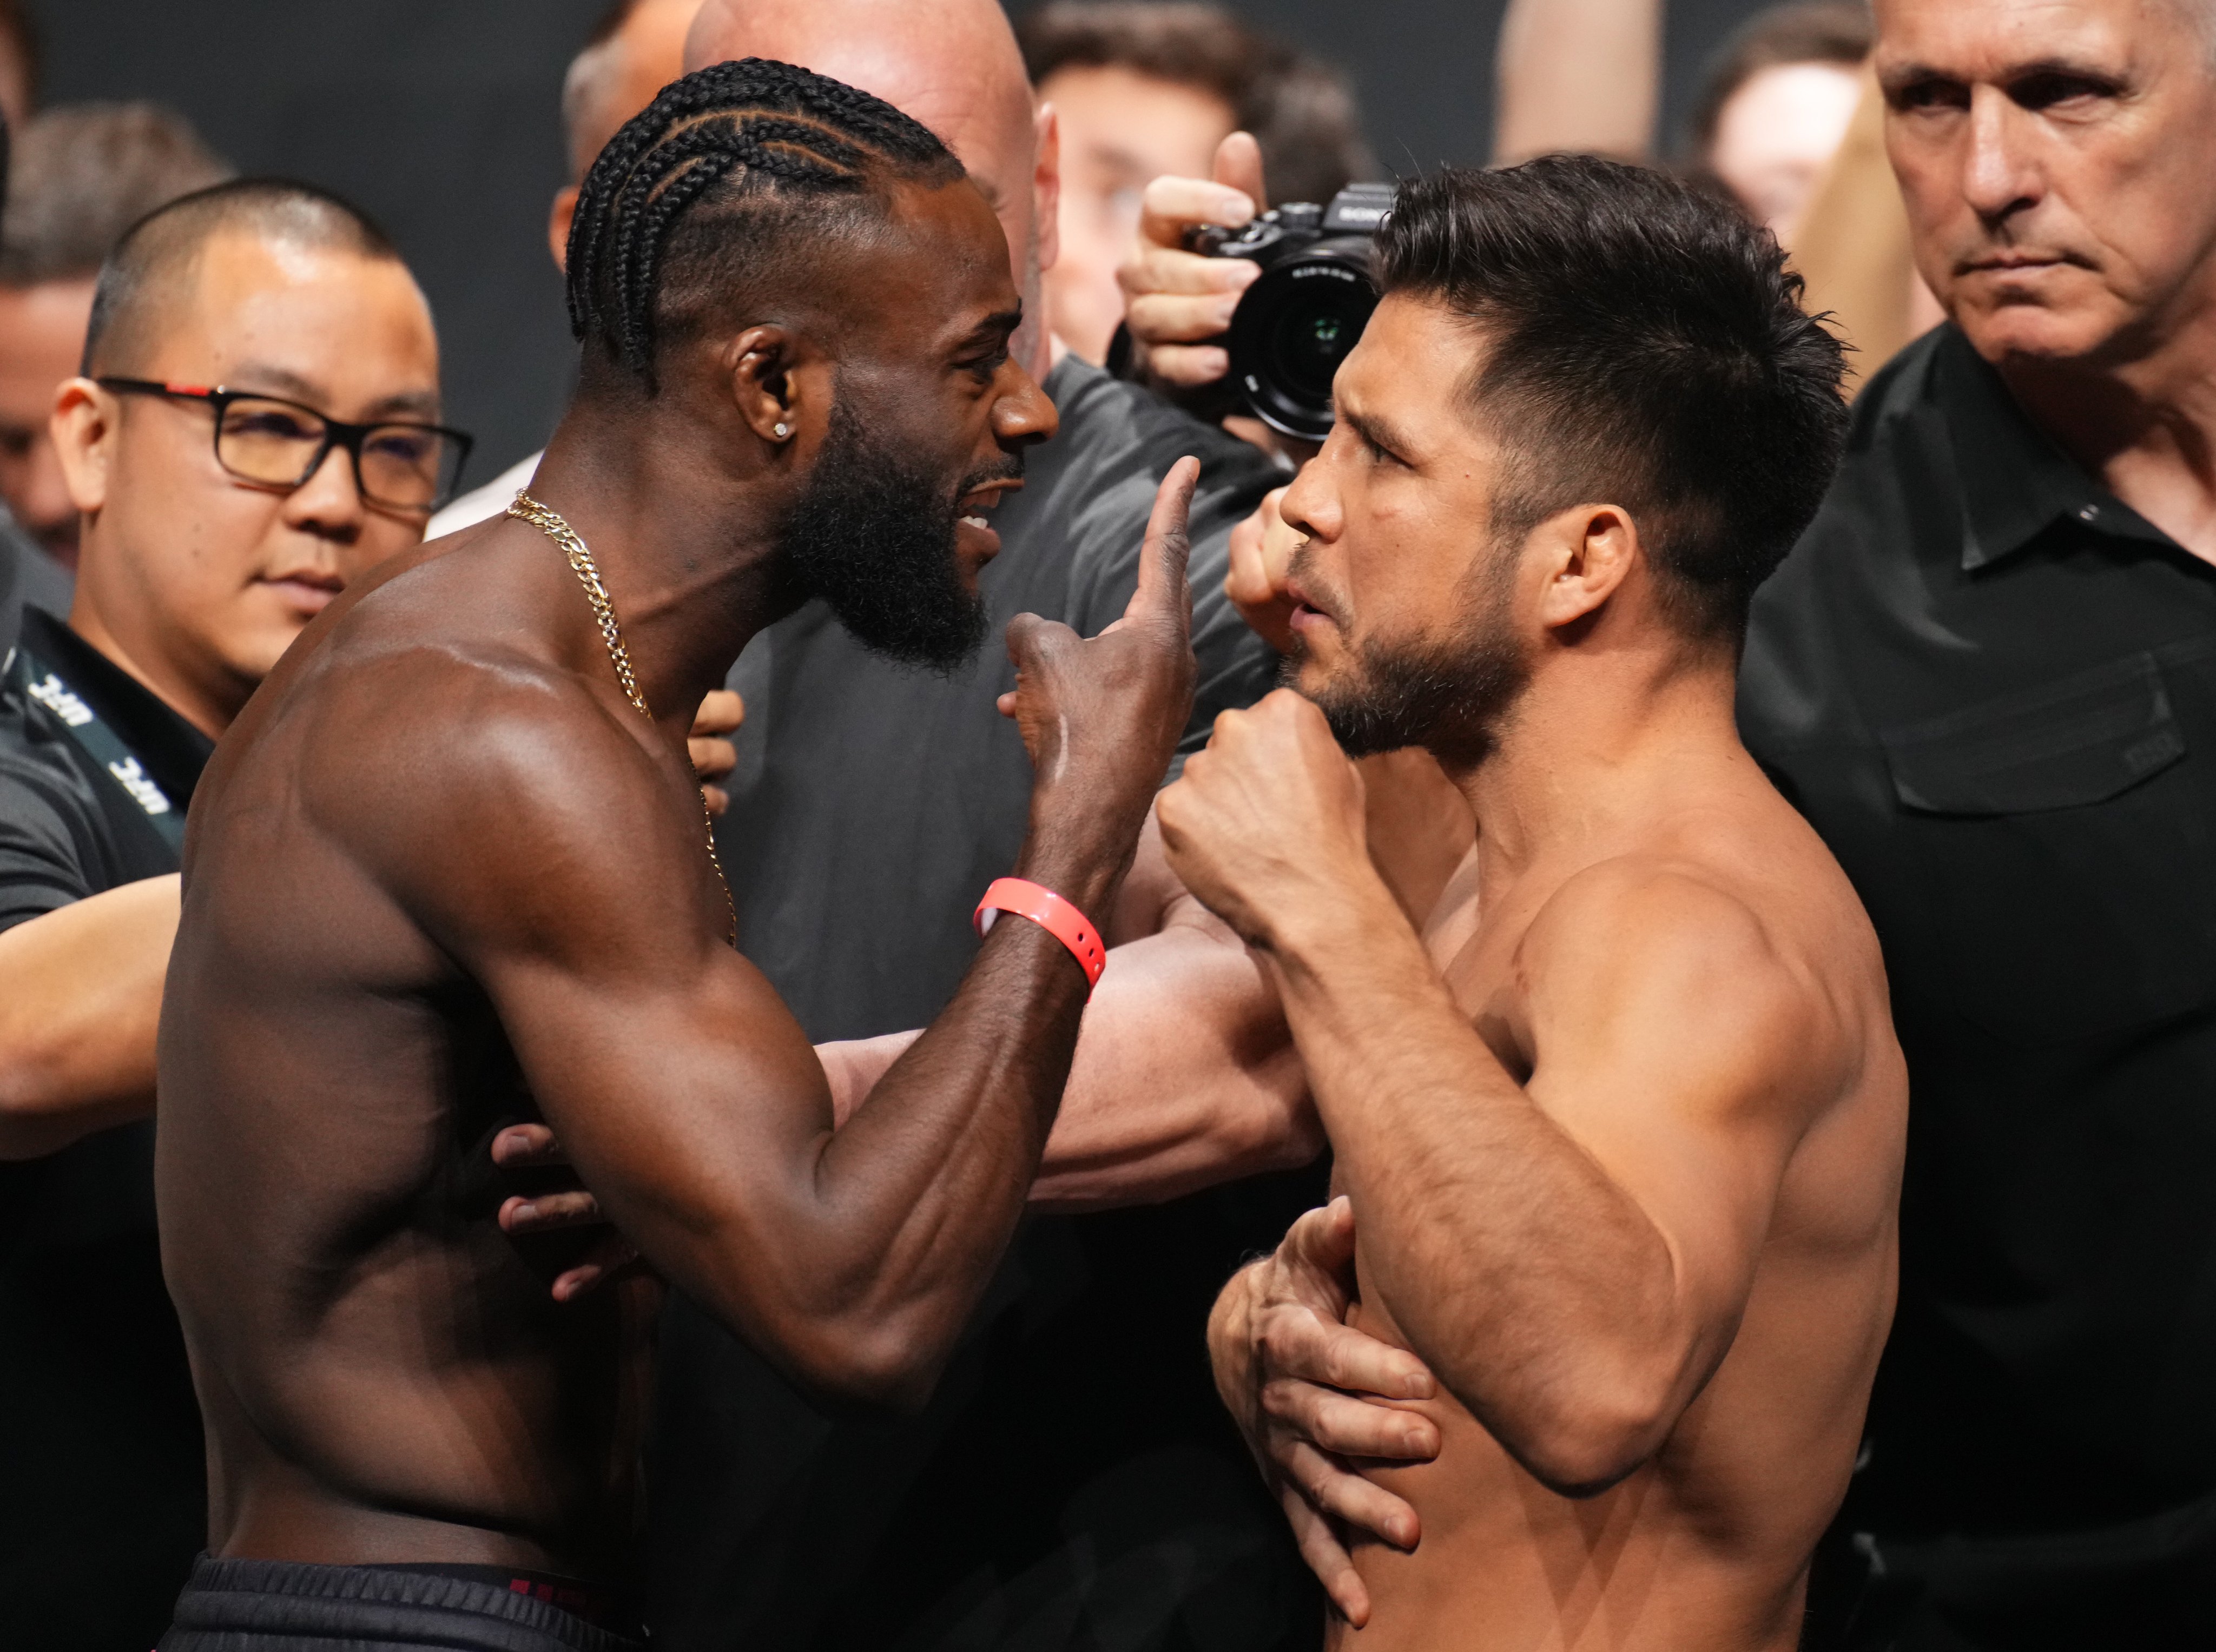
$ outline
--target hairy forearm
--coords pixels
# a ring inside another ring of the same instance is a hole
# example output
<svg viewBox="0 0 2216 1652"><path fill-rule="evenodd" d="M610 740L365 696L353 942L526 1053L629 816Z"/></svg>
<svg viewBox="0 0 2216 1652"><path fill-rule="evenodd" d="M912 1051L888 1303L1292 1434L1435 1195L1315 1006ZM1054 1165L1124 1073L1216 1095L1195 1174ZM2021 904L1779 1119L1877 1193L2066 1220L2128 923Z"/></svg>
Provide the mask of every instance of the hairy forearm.
<svg viewBox="0 0 2216 1652"><path fill-rule="evenodd" d="M1085 1018L1069 1081L1031 1197L1034 1208L1082 1210L1160 1201L1241 1176L1305 1164L1322 1149L1321 1131L1274 991L1256 960L1228 930L1206 919L1173 922L1160 934L1116 949Z"/></svg>
<svg viewBox="0 0 2216 1652"><path fill-rule="evenodd" d="M1546 153L1567 150L1643 159L1651 150L1659 107L1662 20L1662 0L1513 0L1504 18L1497 61L1498 111L1493 155L1495 164L1511 164Z"/></svg>
<svg viewBox="0 0 2216 1652"><path fill-rule="evenodd" d="M165 972L177 924L179 879L172 875L123 886L0 932L0 1158L27 1158L50 1153L92 1132L153 1113L156 1041Z"/></svg>
<svg viewBox="0 0 2216 1652"><path fill-rule="evenodd" d="M1075 1212L1158 1202L1234 1179L1309 1164L1325 1143L1273 987L1242 944L1210 919L1207 924L1174 921L1160 933L1116 948L1085 1014L1073 1066L1029 1200L1033 1211ZM909 1032L817 1046L841 1127L920 1035Z"/></svg>
<svg viewBox="0 0 2216 1652"><path fill-rule="evenodd" d="M1538 1475L1561 1489L1584 1488L1627 1468L1677 1388L1691 1349L1667 1243L1634 1200L1530 1098L1457 1006L1382 886L1358 888L1319 918L1300 942L1277 949L1288 1016L1360 1225L1364 1287L1443 1383Z"/></svg>

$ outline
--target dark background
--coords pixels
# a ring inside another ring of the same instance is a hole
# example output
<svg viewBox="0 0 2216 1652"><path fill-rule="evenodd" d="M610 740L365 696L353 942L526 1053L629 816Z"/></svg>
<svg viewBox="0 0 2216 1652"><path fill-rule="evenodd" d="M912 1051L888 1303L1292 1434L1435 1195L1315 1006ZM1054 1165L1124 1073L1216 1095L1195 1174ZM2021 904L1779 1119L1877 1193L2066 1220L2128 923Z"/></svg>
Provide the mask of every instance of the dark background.
<svg viewBox="0 0 2216 1652"><path fill-rule="evenodd" d="M336 189L365 206L393 234L428 291L441 327L450 418L480 438L469 480L480 482L542 443L567 387L571 347L544 230L548 199L563 180L557 103L563 70L608 0L29 0L44 49L46 99L157 98L188 115L218 150L246 170L286 172ZM1339 62L1357 83L1380 159L1394 171L1485 159L1491 114L1493 45L1505 0L1234 0L1234 9ZM1759 0L1671 0L1664 129L1675 132L1713 46Z"/></svg>

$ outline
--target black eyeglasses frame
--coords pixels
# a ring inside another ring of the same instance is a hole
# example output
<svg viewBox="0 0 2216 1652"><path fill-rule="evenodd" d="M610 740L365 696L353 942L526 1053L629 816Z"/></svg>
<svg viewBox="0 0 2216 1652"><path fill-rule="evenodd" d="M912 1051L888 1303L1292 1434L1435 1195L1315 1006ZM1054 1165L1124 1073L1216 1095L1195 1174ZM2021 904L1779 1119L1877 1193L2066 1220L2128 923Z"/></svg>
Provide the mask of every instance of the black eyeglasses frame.
<svg viewBox="0 0 2216 1652"><path fill-rule="evenodd" d="M344 448L348 454L358 492L364 501L388 510L432 515L456 497L475 439L467 432L425 421L393 420L357 424L334 419L317 408L285 396L220 385L212 387L103 375L92 382L109 391L204 402L214 410L212 441L218 464L236 479L257 487L294 492L316 475L335 446ZM306 414L323 425L325 438L298 479L288 484L243 475L225 462L220 450L225 408L240 399L268 402ZM456 457L452 479L429 504L397 502L370 493L362 476L361 447L371 434L389 428L434 433L456 445Z"/></svg>

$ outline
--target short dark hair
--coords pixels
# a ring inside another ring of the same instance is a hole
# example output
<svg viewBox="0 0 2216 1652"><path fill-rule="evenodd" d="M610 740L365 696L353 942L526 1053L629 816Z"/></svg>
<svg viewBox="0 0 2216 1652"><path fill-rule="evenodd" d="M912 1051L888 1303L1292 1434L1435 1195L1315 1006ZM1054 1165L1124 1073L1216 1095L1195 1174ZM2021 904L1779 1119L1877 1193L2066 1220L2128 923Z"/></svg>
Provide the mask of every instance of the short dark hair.
<svg viewBox="0 0 2216 1652"><path fill-rule="evenodd" d="M157 105L141 102L89 102L57 107L34 119L16 138L11 157L8 211L0 230L0 286L19 288L95 275L126 230L163 205L229 177L231 172L182 117Z"/></svg>
<svg viewBox="0 0 2216 1652"><path fill-rule="evenodd" d="M597 343L653 392L658 344L689 335L765 279L866 222L882 221L896 183L941 186L965 176L962 165L931 132L888 103L856 89L791 64L752 58L705 67L674 83L621 129L598 157L582 186L568 249L568 289L573 333L590 348Z"/></svg>
<svg viewBox="0 0 2216 1652"><path fill-rule="evenodd" d="M208 241L222 232L242 232L294 245L343 250L370 259L399 261L399 253L385 233L362 210L330 191L291 179L251 177L225 181L183 196L145 216L124 234L99 271L81 370L89 376L128 363L149 348L165 306Z"/></svg>
<svg viewBox="0 0 2216 1652"><path fill-rule="evenodd" d="M1142 0L1050 0L1021 18L1016 32L1034 86L1064 67L1113 67L1213 95L1231 111L1236 128L1253 133L1263 152L1265 181L1274 200L1327 201L1350 181L1377 176L1378 167L1363 138L1357 103L1345 77L1319 58L1249 26L1216 5Z"/></svg>
<svg viewBox="0 0 2216 1652"><path fill-rule="evenodd" d="M1875 40L1874 23L1864 0L1788 0L1754 14L1725 39L1709 62L1690 119L1694 156L1703 159L1714 144L1725 106L1755 76L1770 68L1810 63L1856 68L1868 57Z"/></svg>
<svg viewBox="0 0 2216 1652"><path fill-rule="evenodd" d="M1840 455L1847 421L1840 342L1800 307L1801 279L1788 270L1775 238L1723 205L1655 170L1588 157L1554 156L1499 172L1453 169L1403 185L1376 247L1381 287L1443 305L1474 328L1480 346L1466 390L1475 415L1508 445L1507 472L1495 497L1496 531L1517 540L1553 513L1585 501L1617 501L1637 520L1668 616L1686 635L1702 642L1742 636L1750 599L1813 516Z"/></svg>

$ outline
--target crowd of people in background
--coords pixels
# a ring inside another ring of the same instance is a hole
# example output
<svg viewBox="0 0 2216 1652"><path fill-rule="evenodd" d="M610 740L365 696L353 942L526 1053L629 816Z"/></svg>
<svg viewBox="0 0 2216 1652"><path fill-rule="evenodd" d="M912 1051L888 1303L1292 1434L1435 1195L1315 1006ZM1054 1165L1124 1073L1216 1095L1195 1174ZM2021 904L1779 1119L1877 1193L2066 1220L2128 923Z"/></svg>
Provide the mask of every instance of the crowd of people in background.
<svg viewBox="0 0 2216 1652"><path fill-rule="evenodd" d="M1909 1096L1898 1185L1899 1299L1844 1485L1816 1484L1784 1634L1837 1652L2216 1645L2216 1440L2201 1397L2216 1374L2216 33L2209 0L1788 0L1755 14L1715 52L1683 134L1659 130L1665 0L1510 0L1499 46L1495 168L1597 156L1656 174L1782 249L1802 306L1845 346L1844 460L1790 555L1752 596L1736 675L1738 737L1845 873L1874 933ZM191 801L228 728L326 605L415 546L497 525L547 455L484 476L444 415L434 319L397 248L355 206L308 183L239 176L175 114L146 103L39 104L36 50L14 6L0 3L0 112L9 139L0 261L0 1644L70 1652L152 1646L209 1538L206 1450L155 1213L157 1046ZM1368 1556L1459 1540L1414 1463L1456 1446L1401 1423L1412 1394L1352 1273L1365 1157L1244 932L1201 902L1148 829L1022 1222L926 1402L902 1416L828 1403L682 1291L662 1311L635 1612L660 1647L1246 1652L1362 1644ZM1135 600L1157 482L1189 454L1193 698L1166 780L1279 682L1333 533L1326 460L1225 396L1226 335L1258 267L1195 250L1195 234L1386 177L1347 77L1222 6L1181 0L618 0L546 95L569 173L548 208L547 249L565 267L596 160L670 83L748 58L805 67L920 122L977 181L1004 234L1024 313L1006 351L1054 403L977 582L993 636L1026 612L1097 636ZM998 644L934 672L883 657L816 600L766 625L694 716L691 746L741 946L835 1071L881 1072L955 996L978 950L973 903L1021 855L1031 825L1032 765L995 702L1016 680ZM1477 824L1431 757L1385 740L1356 758L1371 857L1394 904L1442 963L1472 931ZM536 1138L468 1145L487 1188L546 1151ZM1679 1644L1614 1638L1593 1606L1562 1646ZM1853 1082L1881 1085L1891 1033L1872 1035ZM1406 464L1365 421L1366 464ZM1567 1506L1601 1488L1538 1475Z"/></svg>

